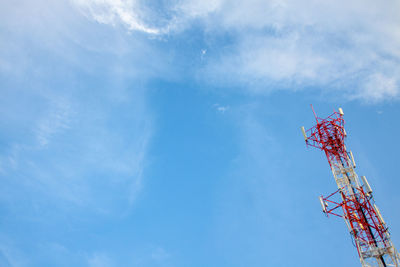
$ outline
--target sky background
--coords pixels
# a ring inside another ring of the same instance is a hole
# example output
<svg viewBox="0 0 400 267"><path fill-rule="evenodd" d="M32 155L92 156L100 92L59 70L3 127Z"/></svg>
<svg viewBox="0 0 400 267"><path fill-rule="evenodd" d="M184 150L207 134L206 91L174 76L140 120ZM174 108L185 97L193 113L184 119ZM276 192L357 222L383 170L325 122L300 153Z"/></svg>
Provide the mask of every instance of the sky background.
<svg viewBox="0 0 400 267"><path fill-rule="evenodd" d="M64 0L54 1L0 0L0 266L178 267L339 266L359 266L358 256L343 220L324 216L317 196L335 191L336 186L323 152L305 146L300 127L312 128L314 120L311 103L320 117L328 116L340 106L344 111L348 136L347 147L353 151L359 175L366 175L373 189L376 202L390 228L394 244L400 249L399 143L400 49L400 1L288 0L263 1L215 0Z"/></svg>

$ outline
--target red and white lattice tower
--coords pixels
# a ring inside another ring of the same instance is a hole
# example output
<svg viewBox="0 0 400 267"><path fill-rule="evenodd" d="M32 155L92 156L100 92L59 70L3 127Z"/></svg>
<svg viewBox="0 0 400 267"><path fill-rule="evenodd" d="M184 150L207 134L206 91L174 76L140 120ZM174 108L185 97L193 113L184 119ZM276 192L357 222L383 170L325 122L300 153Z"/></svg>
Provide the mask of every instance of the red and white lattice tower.
<svg viewBox="0 0 400 267"><path fill-rule="evenodd" d="M360 260L363 267L370 266L395 266L400 267L400 257L391 241L387 225L383 219L381 214L374 202L371 188L365 176L361 176L361 182L355 171L356 166L352 152L347 150L344 141L347 135L344 126L343 111L339 107L339 111L324 119L317 117L315 113L316 125L307 131L302 126L302 131L307 145L321 149L325 152L335 180L337 184L338 190L326 197L321 196L320 201L323 211L327 215L331 214L344 218L351 235L355 242Z"/></svg>

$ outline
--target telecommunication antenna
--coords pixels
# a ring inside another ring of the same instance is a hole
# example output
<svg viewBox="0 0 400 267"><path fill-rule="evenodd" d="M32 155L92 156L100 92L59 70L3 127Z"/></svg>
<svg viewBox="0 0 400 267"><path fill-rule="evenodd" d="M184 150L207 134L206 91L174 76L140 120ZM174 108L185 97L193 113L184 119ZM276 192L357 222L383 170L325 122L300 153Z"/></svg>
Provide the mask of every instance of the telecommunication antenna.
<svg viewBox="0 0 400 267"><path fill-rule="evenodd" d="M340 108L331 115L324 119L318 117L312 107L316 121L316 125L306 131L303 126L301 129L307 146L315 147L324 151L331 169L338 188L335 192L326 197L320 196L319 199L323 212L327 215L334 215L343 218L355 243L362 267L368 267L377 266L381 267L392 266L400 267L400 257L391 240L388 228L374 200L371 187L365 176L361 176L361 182L355 171L356 166L353 153L346 148L344 141L347 135L344 127L343 110Z"/></svg>

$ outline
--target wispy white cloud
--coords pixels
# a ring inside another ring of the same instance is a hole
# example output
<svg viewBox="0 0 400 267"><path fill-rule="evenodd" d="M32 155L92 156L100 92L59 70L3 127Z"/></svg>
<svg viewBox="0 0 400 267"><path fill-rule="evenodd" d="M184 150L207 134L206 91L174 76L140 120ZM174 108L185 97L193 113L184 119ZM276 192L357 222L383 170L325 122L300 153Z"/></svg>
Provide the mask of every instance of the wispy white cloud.
<svg viewBox="0 0 400 267"><path fill-rule="evenodd" d="M150 34L159 34L162 30L157 28L153 28L146 25L144 21L140 17L140 10L139 1L133 0L72 0L79 6L83 13L91 17L99 23L115 25L115 24L120 23L124 24L129 30L141 31Z"/></svg>
<svg viewBox="0 0 400 267"><path fill-rule="evenodd" d="M51 101L50 108L46 112L46 116L45 116L39 120L35 130L36 132L38 141L40 146L46 146L49 142L51 137L58 132L66 130L69 128L69 124L74 112L71 109L70 105L67 100L62 99L54 101Z"/></svg>
<svg viewBox="0 0 400 267"><path fill-rule="evenodd" d="M359 99L370 102L374 102L397 98L400 94L399 81L400 66L399 62L400 40L399 33L400 21L393 11L399 8L399 3L382 3L376 4L357 1L350 4L339 1L312 2L308 1L272 1L268 2L254 0L244 2L236 1L226 2L223 8L219 10L214 22L206 25L218 25L219 30L233 32L235 37L219 56L209 60L209 64L205 69L206 76L211 77L215 83L239 83L253 92L266 92L279 89L297 90L304 87L323 88L324 92L341 92L349 99Z"/></svg>
<svg viewBox="0 0 400 267"><path fill-rule="evenodd" d="M222 8L225 1L223 0L202 1L190 0L184 1L175 1L174 10L178 11L179 17L187 19L199 18L203 18L207 17L211 14L218 12Z"/></svg>
<svg viewBox="0 0 400 267"><path fill-rule="evenodd" d="M19 174L24 176L17 184L11 181L3 190L29 190L33 195L37 194L33 201L39 201L49 199L61 209L74 207L96 213L122 215L130 208L141 189L144 166L145 166L148 143L152 131L150 122L145 110L137 108L136 113L125 118L113 118L113 112L102 111L98 110L96 113L88 112L80 101L74 96L76 114L71 121L65 115L63 110L51 110L55 113L45 114L32 123L30 131L37 133L38 140L34 142L28 141L14 144L2 157L4 164L3 173L7 178ZM131 125L132 130L120 130L109 128L108 123L120 128L122 123ZM5 194L2 199L7 201L9 194ZM88 108L99 109L97 105L92 105ZM113 105L107 101L103 101L103 105Z"/></svg>
<svg viewBox="0 0 400 267"><path fill-rule="evenodd" d="M130 37L89 22L65 1L54 2L38 1L5 2L0 11L2 29L12 29L12 33L0 32L0 51L0 115L3 147L0 152L0 200L3 215L10 219L0 232L0 265L7 261L12 266L57 266L72 265L112 266L112 262L101 254L94 254L88 260L86 248L76 249L61 235L69 236L104 220L109 221L127 217L131 211L137 197L143 190L142 184L148 161L147 152L153 131L151 111L147 104L146 82L150 77L166 74L162 56L144 41L136 39L132 43ZM22 235L17 229L27 229ZM151 60L153 56L161 61Z"/></svg>
<svg viewBox="0 0 400 267"><path fill-rule="evenodd" d="M399 81L397 77L389 77L382 73L373 73L365 80L365 84L363 86L364 90L354 97L363 99L366 101L378 102L387 99L397 99L399 96Z"/></svg>
<svg viewBox="0 0 400 267"><path fill-rule="evenodd" d="M122 23L128 30L142 32L152 35L173 34L185 29L189 28L193 19L203 19L218 10L223 4L224 0L210 1L192 1L194 0L181 1L175 0L164 3L158 2L159 6L151 8L151 3L140 0L70 0L87 17L101 23L115 26ZM158 25L153 27L148 25Z"/></svg>
<svg viewBox="0 0 400 267"><path fill-rule="evenodd" d="M102 23L115 24L118 20L129 29L157 35L174 35L200 21L211 39L219 35L227 34L232 37L229 42L219 47L206 47L208 53L206 65L199 75L203 81L216 83L224 85L239 84L254 93L263 93L278 89L297 90L306 87L323 88L324 93L341 92L346 99L356 99L368 102L376 102L398 98L400 91L400 51L400 19L395 10L400 10L400 4L396 2L354 1L350 3L343 0L321 2L304 0L264 1L260 0L240 1L213 0L203 1L170 1L155 12L161 16L153 16L147 3L137 0L117 1L75 0L85 13ZM149 25L161 25L156 28L147 27L143 21L147 21Z"/></svg>
<svg viewBox="0 0 400 267"><path fill-rule="evenodd" d="M92 31L86 19L74 13L72 8L66 4L37 2L39 6L48 8L34 8L28 3L21 6L11 3L6 4L1 12L5 14L3 23L8 27L20 29L8 37L9 43L1 42L0 59L9 67L0 69L2 98L0 120L8 122L2 138L6 145L0 155L0 174L3 178L1 202L14 207L16 201L22 204L10 211L27 216L36 216L39 209L53 205L60 209L84 210L97 214L121 216L129 210L141 189L148 146L152 131L151 115L146 104L146 93L143 87L144 80L164 72L159 61L152 66L145 66L150 54L162 59L151 47L140 48L142 43L136 40L135 45L129 46L126 39L117 35L97 44L92 41L102 37L103 31ZM17 13L28 18L24 23L16 17Z"/></svg>

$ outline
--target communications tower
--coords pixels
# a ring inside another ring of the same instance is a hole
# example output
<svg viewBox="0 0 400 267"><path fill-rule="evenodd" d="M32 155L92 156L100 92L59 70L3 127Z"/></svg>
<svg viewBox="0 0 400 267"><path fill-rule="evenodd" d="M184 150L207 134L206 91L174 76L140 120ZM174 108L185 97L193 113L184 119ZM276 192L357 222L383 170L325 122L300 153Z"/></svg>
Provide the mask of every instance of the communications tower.
<svg viewBox="0 0 400 267"><path fill-rule="evenodd" d="M381 267L392 266L400 267L400 256L397 252L391 240L388 228L378 208L375 204L371 188L365 176L361 176L361 182L355 171L356 166L352 152L346 149L344 141L347 135L344 126L343 111L340 107L337 112L324 119L317 117L313 108L313 110L316 121L316 125L306 131L301 127L307 146L315 147L324 151L331 169L338 188L335 192L325 197L321 196L319 199L324 213L328 216L329 214L341 217L343 218L348 228L356 246L361 264L364 267L377 266Z"/></svg>

